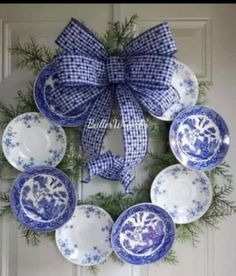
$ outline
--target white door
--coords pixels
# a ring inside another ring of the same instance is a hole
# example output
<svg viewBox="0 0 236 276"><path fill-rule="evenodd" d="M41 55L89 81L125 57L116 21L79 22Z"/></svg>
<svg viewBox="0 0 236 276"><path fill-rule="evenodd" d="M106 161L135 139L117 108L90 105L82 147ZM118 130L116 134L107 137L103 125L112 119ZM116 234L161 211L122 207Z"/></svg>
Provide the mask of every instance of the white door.
<svg viewBox="0 0 236 276"><path fill-rule="evenodd" d="M14 58L8 50L16 40L23 42L33 36L44 44L54 46L53 42L66 23L73 17L83 21L101 35L106 30L107 24L113 20L121 20L134 14L139 15L137 28L140 33L150 27L163 21L168 21L172 28L179 49L178 58L191 67L199 79L212 80L214 84L209 94L209 105L217 110L225 119L229 127L231 136L231 147L226 159L232 165L232 172L236 175L234 167L236 160L236 129L235 116L236 96L235 92L236 82L236 38L235 34L236 24L236 5L175 4L74 4L18 4L0 4L0 100L6 103L12 103L17 90L22 89L32 77L30 72L16 68ZM231 217L221 224L221 229L214 232L210 230L204 233L198 246L193 249L191 245L177 245L177 250L179 262L176 266L160 265L152 265L140 268L128 265L122 267L110 261L100 267L99 275L105 276L110 275L133 275L152 276L157 275L174 276L178 275L209 276L234 276L236 271L236 223L235 218ZM89 275L88 271L72 265L63 258L52 241L44 241L37 247L29 247L18 231L16 221L5 217L0 224L0 276L36 276L49 275L74 276ZM108 185L102 181L96 179L81 190L81 196L86 197L90 194L100 191L112 192L118 189L116 185ZM112 146L119 145L119 140L114 133L107 143ZM236 189L231 199L236 200Z"/></svg>

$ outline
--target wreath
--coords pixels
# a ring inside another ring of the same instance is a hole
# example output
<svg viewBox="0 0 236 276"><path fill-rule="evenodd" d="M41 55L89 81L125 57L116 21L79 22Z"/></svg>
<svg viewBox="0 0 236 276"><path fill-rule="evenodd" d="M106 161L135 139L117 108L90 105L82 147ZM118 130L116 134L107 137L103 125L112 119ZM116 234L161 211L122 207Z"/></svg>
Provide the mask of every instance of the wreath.
<svg viewBox="0 0 236 276"><path fill-rule="evenodd" d="M145 112L145 117L147 122L149 139L152 145L156 149L154 153L149 146L145 163L145 167L148 176L142 185L134 187L132 191L132 196L128 195L127 192L118 192L111 194L107 194L102 191L83 200L78 200L77 205L85 205L99 206L109 214L115 222L124 211L137 204L151 202L150 191L153 182L157 175L165 169L170 166L178 163L169 143L169 135L171 122L157 119ZM212 201L207 211L199 219L187 224L176 224L176 231L175 238L176 242L187 243L191 243L194 247L198 242L199 236L203 233L205 228L211 228L216 229L221 221L236 212L236 204L228 198L232 192L233 188L232 183L232 177L229 166L226 162L222 162L218 166L205 172L212 185L213 191ZM53 61L55 57L60 56L61 50L57 49L53 50L43 45L40 45L32 36L29 41L24 43L17 42L11 49L12 54L17 55L19 67L31 70L35 76L44 68ZM79 127L64 128L67 139L67 148L64 157L57 167L72 179L73 183L77 183L84 178L83 173L88 160L83 151L77 138L81 136L82 129ZM134 27L136 23L137 16L135 15L128 20L126 18L124 23L117 22L113 23L109 23L109 28L103 37L91 31L103 44L108 53L114 54L120 51L135 36ZM34 86L34 82L30 82L25 91L17 90L16 105L8 105L0 103L0 125L3 130L15 117L25 112L39 112L38 105L37 107L33 96ZM12 213L10 202L10 191L11 187L20 172L10 165L1 148L0 157L0 175L2 182L8 183L8 189L0 192L1 207L0 212L0 217L7 215ZM42 238L48 238L55 239L55 232L42 233L31 229L22 224L19 224L19 230L26 241L30 245L36 246L40 243ZM202 105L206 103L207 99L207 94L212 84L210 81L198 81L199 96L198 97L197 105ZM177 253L172 249L158 262L166 262L170 264L177 264ZM122 265L125 263L112 252L111 257L113 261ZM120 121L117 110L113 109L111 118ZM91 272L96 273L98 268L95 264L87 267ZM107 135L111 132L108 128Z"/></svg>

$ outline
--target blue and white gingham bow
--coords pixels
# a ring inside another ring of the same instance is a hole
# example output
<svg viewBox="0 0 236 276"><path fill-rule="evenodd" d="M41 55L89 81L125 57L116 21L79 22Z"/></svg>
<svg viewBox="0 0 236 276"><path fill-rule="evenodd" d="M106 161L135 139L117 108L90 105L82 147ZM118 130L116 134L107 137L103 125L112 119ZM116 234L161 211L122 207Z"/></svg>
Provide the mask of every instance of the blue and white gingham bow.
<svg viewBox="0 0 236 276"><path fill-rule="evenodd" d="M148 141L147 128L141 105L149 112L160 117L169 107L179 99L179 95L170 84L176 66L176 62L173 56L177 49L169 27L167 23L163 23L143 33L128 43L118 55L110 56L100 41L83 25L75 19L72 18L55 42L65 51L55 59L55 68L61 85L53 91L56 105L66 114L86 103L92 103L87 119L83 127L82 138L82 145L89 159L87 182L96 175L112 180L119 180L128 193L128 188L134 177L131 171L134 167L141 163L146 154ZM114 155L109 151L100 155L101 148L106 128L92 128L88 126L92 119L94 125L102 121L109 123L113 101L115 101L118 107L122 125L125 152L124 156Z"/></svg>

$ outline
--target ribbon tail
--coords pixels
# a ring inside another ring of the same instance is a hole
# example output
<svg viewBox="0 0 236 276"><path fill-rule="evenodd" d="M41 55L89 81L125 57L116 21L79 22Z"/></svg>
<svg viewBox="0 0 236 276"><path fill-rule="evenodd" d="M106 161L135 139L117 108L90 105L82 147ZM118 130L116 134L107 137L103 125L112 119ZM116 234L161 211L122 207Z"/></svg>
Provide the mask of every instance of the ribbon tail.
<svg viewBox="0 0 236 276"><path fill-rule="evenodd" d="M95 102L91 105L90 111L83 128L82 133L82 147L88 158L91 160L98 157L100 153L104 137L110 120L112 107L112 101L110 93L107 89L97 97Z"/></svg>
<svg viewBox="0 0 236 276"><path fill-rule="evenodd" d="M121 118L122 124L122 129L125 147L125 162L124 167L134 167L141 163L145 157L147 152L148 143L147 124L141 107L128 86L118 86L116 92L116 99L118 103L119 113Z"/></svg>
<svg viewBox="0 0 236 276"><path fill-rule="evenodd" d="M94 159L90 161L87 165L88 176L83 180L82 179L82 183L89 183L93 177L100 174L105 171L110 171L113 166L113 156L110 150L107 152Z"/></svg>

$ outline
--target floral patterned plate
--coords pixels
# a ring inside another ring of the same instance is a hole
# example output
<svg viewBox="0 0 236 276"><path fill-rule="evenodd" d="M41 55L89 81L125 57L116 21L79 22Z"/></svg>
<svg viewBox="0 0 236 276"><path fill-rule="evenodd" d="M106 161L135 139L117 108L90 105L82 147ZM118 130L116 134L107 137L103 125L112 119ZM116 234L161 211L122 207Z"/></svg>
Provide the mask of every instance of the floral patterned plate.
<svg viewBox="0 0 236 276"><path fill-rule="evenodd" d="M10 201L12 210L16 218L23 224L29 228L41 232L50 232L60 227L70 219L76 207L76 193L74 185L65 173L55 168L44 166L40 166L38 167L32 168L20 174L17 178L11 190Z"/></svg>
<svg viewBox="0 0 236 276"><path fill-rule="evenodd" d="M59 82L58 77L55 71L55 64L51 63L43 68L43 69L36 78L34 86L34 96L35 102L37 106L41 113L51 121L59 125L69 127L79 126L82 125L87 117L89 108L90 108L91 104L86 104L75 109L68 113L65 109L62 98L66 97L68 101L72 96L70 90L59 86ZM58 97L55 99L52 92L56 89L57 90L61 90L61 98ZM76 89L74 89L74 93L76 93Z"/></svg>
<svg viewBox="0 0 236 276"><path fill-rule="evenodd" d="M175 237L175 225L169 214L162 208L151 203L141 203L131 207L122 213L114 224L111 237L112 241L112 246L115 252L120 259L130 264L139 265L149 264L158 261L166 255L172 247Z"/></svg>
<svg viewBox="0 0 236 276"><path fill-rule="evenodd" d="M178 160L186 167L195 170L202 170L204 171L213 169L222 162L228 151L229 145L229 133L227 125L221 116L215 111L208 107L199 105L194 107L189 107L180 112L174 120L170 128L169 137L170 145L173 153Z"/></svg>
<svg viewBox="0 0 236 276"><path fill-rule="evenodd" d="M28 112L20 115L13 119L7 126L3 133L2 146L4 154L9 163L17 169L23 171L29 168L42 165L56 167L60 163L64 156L66 150L67 144L66 136L64 131L62 128L51 123L43 116L39 113L33 112Z"/></svg>
<svg viewBox="0 0 236 276"><path fill-rule="evenodd" d="M113 224L113 221L111 217L106 211L99 207L91 205L81 205L76 207L76 209L71 219L64 225L60 228L56 230L56 243L59 250L64 257L71 262L77 265L85 266L89 266L96 265L102 262L109 257L112 251L110 236Z"/></svg>
<svg viewBox="0 0 236 276"><path fill-rule="evenodd" d="M185 64L178 61L176 61L177 63L177 67L173 75L171 83L172 87L174 87L179 94L180 98L178 102L175 103L169 108L164 112L162 116L156 118L166 121L172 121L180 111L187 107L196 105L196 103L198 99L198 81L195 75L191 69L186 65Z"/></svg>
<svg viewBox="0 0 236 276"><path fill-rule="evenodd" d="M152 184L151 189L151 202L165 209L169 213L173 220L177 224L184 224L192 222L200 218L208 209L212 201L212 197L213 193L211 184L205 173L200 171L194 171L186 168L180 164L176 164L168 167L163 170L157 175Z"/></svg>

